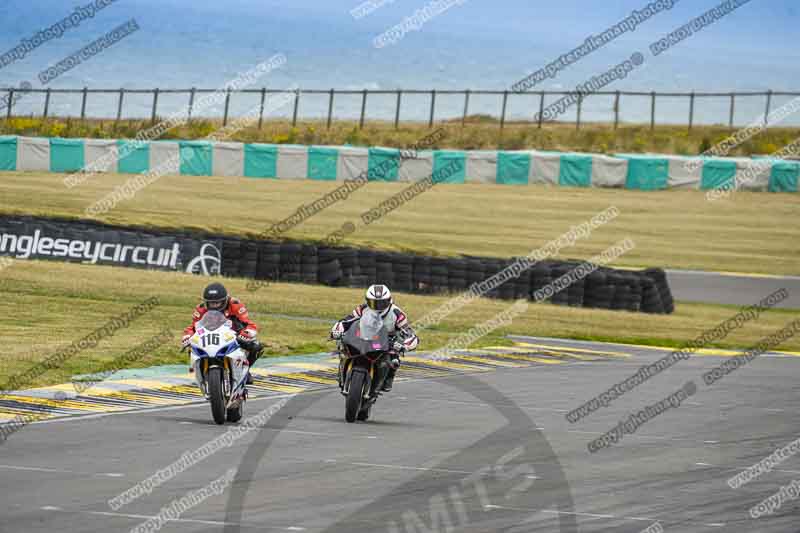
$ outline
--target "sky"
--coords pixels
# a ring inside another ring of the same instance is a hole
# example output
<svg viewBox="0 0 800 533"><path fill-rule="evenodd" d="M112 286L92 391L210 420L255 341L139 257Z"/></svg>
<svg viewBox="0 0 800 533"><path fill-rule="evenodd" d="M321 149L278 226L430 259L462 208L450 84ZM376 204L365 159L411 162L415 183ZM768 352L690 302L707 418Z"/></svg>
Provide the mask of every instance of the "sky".
<svg viewBox="0 0 800 533"><path fill-rule="evenodd" d="M373 47L373 39L426 5L432 0L393 0L358 20L349 13L361 0L118 0L90 19L36 49L21 60L0 69L0 86L17 85L26 80L39 87L38 73L127 20L134 18L141 29L50 83L48 87L160 88L215 87L278 52L286 54L288 64L263 82L271 87L286 87L296 83L304 88L379 89L504 89L583 42L590 34L598 34L649 3L641 0L574 0L542 1L504 0L465 0L402 36L398 42L382 48ZM754 0L657 57L648 56L644 65L610 88L623 90L694 91L800 90L800 52L796 44L800 31L800 4L795 0ZM611 67L637 51L647 52L648 45L718 4L720 0L678 0L675 5L545 81L536 89L565 90ZM69 15L75 7L92 1L36 0L5 0L0 9L0 53L11 49L23 39Z"/></svg>

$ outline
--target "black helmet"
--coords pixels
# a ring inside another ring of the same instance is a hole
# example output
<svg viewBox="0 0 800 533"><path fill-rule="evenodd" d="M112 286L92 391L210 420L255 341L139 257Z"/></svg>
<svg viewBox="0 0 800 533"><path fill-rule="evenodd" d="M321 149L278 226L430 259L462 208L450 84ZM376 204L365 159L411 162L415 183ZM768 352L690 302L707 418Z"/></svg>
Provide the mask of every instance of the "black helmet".
<svg viewBox="0 0 800 533"><path fill-rule="evenodd" d="M205 288L203 292L203 298L205 305L208 310L214 310L222 312L227 308L229 300L229 296L225 287L220 283L212 283Z"/></svg>

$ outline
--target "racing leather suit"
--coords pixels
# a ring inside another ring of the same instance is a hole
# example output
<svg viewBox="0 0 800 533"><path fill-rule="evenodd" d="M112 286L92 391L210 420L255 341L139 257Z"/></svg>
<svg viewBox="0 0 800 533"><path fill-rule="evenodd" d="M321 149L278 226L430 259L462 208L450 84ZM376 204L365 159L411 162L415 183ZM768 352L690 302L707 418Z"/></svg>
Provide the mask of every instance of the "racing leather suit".
<svg viewBox="0 0 800 533"><path fill-rule="evenodd" d="M419 344L419 339L411 327L407 316L403 310L393 303L389 309L380 313L384 324L389 334L391 343L399 343L403 346L398 355L401 357L403 353L415 350ZM340 332L341 335L348 330L353 323L360 319L365 309L369 309L366 304L360 304L348 315L336 323L332 328L332 332ZM397 368L391 368L389 371L389 377L386 381L392 382ZM399 366L399 358L395 363Z"/></svg>
<svg viewBox="0 0 800 533"><path fill-rule="evenodd" d="M263 348L261 344L255 339L258 331L258 325L249 317L248 312L244 304L236 298L231 297L225 310L222 311L225 317L231 320L233 329L240 335L244 334L252 339L250 342L239 340L239 344L247 354L248 361L251 366L254 364ZM192 323L184 329L184 335L193 335L195 332L196 325L208 311L204 303L200 303L195 309L192 316Z"/></svg>

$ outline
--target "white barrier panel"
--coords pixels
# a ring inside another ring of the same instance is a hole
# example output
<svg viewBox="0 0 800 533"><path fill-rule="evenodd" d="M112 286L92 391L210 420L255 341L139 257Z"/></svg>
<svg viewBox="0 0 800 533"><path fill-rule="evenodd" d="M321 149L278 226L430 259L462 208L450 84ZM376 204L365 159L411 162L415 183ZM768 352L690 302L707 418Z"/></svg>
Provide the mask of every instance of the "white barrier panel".
<svg viewBox="0 0 800 533"><path fill-rule="evenodd" d="M171 141L154 141L149 143L149 170L164 175L178 175L180 172L180 163L179 158L180 154L179 143Z"/></svg>
<svg viewBox="0 0 800 533"><path fill-rule="evenodd" d="M529 184L538 184L559 185L561 153L539 152L531 151L531 161L529 179Z"/></svg>
<svg viewBox="0 0 800 533"><path fill-rule="evenodd" d="M244 147L243 143L227 142L212 143L212 175L217 176L232 177L244 176Z"/></svg>
<svg viewBox="0 0 800 533"><path fill-rule="evenodd" d="M465 181L468 183L496 183L497 171L497 162L498 156L496 151L470 151L466 153L466 172Z"/></svg>
<svg viewBox="0 0 800 533"><path fill-rule="evenodd" d="M308 170L308 154L306 146L290 145L278 145L277 166L277 178L282 179L306 179Z"/></svg>
<svg viewBox="0 0 800 533"><path fill-rule="evenodd" d="M351 180L361 176L367 176L369 159L369 150L364 148L346 147L337 147L339 153L337 161L337 180Z"/></svg>
<svg viewBox="0 0 800 533"><path fill-rule="evenodd" d="M767 163L763 161L754 160L743 158L736 158L737 167L736 176L736 186L738 190L757 191L768 191L772 167L772 163Z"/></svg>
<svg viewBox="0 0 800 533"><path fill-rule="evenodd" d="M433 170L433 153L430 151L420 151L415 159L402 159L398 174L398 179L405 182L416 181L431 177Z"/></svg>
<svg viewBox="0 0 800 533"><path fill-rule="evenodd" d="M626 183L628 170L628 160L602 155L592 155L592 167L591 186L604 187L624 188Z"/></svg>
<svg viewBox="0 0 800 533"><path fill-rule="evenodd" d="M694 165L689 164L696 159L678 156L664 155L659 155L656 157L668 159L668 177L667 188L699 189L702 181L702 164Z"/></svg>
<svg viewBox="0 0 800 533"><path fill-rule="evenodd" d="M50 143L48 138L41 138L18 137L17 148L17 170L24 171L50 171Z"/></svg>
<svg viewBox="0 0 800 533"><path fill-rule="evenodd" d="M117 166L118 160L118 149L116 140L90 139L86 138L84 141L85 150L84 155L84 168L90 168L94 172L109 172L116 173L118 168Z"/></svg>

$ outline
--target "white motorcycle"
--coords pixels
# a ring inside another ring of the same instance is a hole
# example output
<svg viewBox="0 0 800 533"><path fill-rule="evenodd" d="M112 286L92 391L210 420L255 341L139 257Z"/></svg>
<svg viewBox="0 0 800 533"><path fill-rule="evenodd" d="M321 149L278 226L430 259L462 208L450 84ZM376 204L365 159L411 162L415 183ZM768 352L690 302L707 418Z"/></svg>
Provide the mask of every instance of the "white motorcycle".
<svg viewBox="0 0 800 533"><path fill-rule="evenodd" d="M205 397L210 403L214 421L219 424L239 421L242 417L247 394L245 384L250 371L247 357L238 342L236 332L232 328L232 322L219 311L208 311L196 325L195 334L190 338L191 354L191 362L198 385Z"/></svg>

